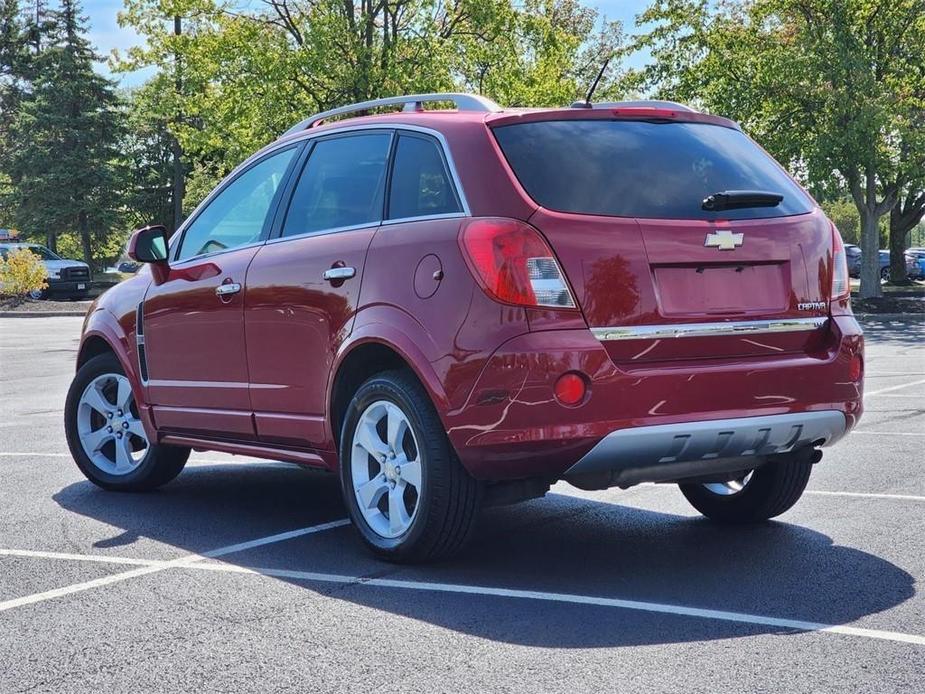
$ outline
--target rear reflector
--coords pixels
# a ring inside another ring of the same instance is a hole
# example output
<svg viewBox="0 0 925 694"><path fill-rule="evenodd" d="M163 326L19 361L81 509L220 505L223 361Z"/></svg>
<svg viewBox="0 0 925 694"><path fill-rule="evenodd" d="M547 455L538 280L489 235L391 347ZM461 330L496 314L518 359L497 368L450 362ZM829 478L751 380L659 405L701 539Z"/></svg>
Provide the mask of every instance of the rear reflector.
<svg viewBox="0 0 925 694"><path fill-rule="evenodd" d="M475 276L487 293L498 301L523 306L562 308L574 309L576 305L561 269L550 247L535 228L519 220L496 218L484 218L471 220L462 230L460 244Z"/></svg>
<svg viewBox="0 0 925 694"><path fill-rule="evenodd" d="M579 404L584 399L586 392L586 385L584 379L579 375L571 372L562 375L557 380L554 386L554 391L556 398L560 403L571 406Z"/></svg>
<svg viewBox="0 0 925 694"><path fill-rule="evenodd" d="M851 361L849 371L849 379L855 382L859 382L863 375L863 358L859 355L855 355Z"/></svg>

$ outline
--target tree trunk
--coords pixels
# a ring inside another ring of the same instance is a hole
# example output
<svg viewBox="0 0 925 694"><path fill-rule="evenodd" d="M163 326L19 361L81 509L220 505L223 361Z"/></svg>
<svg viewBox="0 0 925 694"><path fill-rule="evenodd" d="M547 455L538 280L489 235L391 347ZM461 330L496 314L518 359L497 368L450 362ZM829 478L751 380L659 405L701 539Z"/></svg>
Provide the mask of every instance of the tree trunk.
<svg viewBox="0 0 925 694"><path fill-rule="evenodd" d="M925 214L925 192L913 192L909 193L896 204L890 212L889 237L891 275L892 283L908 283L904 252L906 248L906 240L911 230L919 224Z"/></svg>
<svg viewBox="0 0 925 694"><path fill-rule="evenodd" d="M882 289L880 281L879 243L879 217L869 209L861 211L861 244L862 254L860 298L870 298L882 296Z"/></svg>
<svg viewBox="0 0 925 694"><path fill-rule="evenodd" d="M90 239L90 230L86 212L80 212L78 222L82 251L84 260L88 265L92 271L94 267Z"/></svg>
<svg viewBox="0 0 925 694"><path fill-rule="evenodd" d="M905 241L909 230L900 228L898 226L894 228L893 214L891 213L889 233L890 267L890 282L893 284L906 284L908 281L904 254L906 247Z"/></svg>
<svg viewBox="0 0 925 694"><path fill-rule="evenodd" d="M46 247L50 249L53 252L57 252L56 235L53 231L46 231Z"/></svg>

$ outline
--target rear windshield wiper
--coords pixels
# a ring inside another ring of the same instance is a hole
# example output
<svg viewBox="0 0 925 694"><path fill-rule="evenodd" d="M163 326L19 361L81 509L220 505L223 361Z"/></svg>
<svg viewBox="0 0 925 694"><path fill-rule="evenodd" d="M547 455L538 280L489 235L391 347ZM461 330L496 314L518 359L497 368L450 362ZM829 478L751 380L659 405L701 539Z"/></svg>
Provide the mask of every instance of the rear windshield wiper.
<svg viewBox="0 0 925 694"><path fill-rule="evenodd" d="M752 190L727 190L710 195L702 201L702 209L710 211L759 207L776 207L783 199L783 195L764 191Z"/></svg>

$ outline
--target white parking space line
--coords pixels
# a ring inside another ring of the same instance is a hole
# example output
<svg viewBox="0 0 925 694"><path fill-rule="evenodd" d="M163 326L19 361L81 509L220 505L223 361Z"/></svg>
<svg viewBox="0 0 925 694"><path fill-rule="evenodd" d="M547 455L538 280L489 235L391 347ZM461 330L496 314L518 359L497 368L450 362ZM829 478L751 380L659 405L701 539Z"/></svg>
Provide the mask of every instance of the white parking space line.
<svg viewBox="0 0 925 694"><path fill-rule="evenodd" d="M69 453L61 453L53 452L49 453L33 452L0 452L0 457L71 457Z"/></svg>
<svg viewBox="0 0 925 694"><path fill-rule="evenodd" d="M0 602L0 612L88 590L161 571L168 567L162 566L147 566L85 582L5 601Z"/></svg>
<svg viewBox="0 0 925 694"><path fill-rule="evenodd" d="M882 393L874 396L875 397L886 398L909 399L921 399L925 402L925 395L919 394L910 394L888 393Z"/></svg>
<svg viewBox="0 0 925 694"><path fill-rule="evenodd" d="M865 393L864 398L869 397L901 389L918 385L925 384L925 379L921 379L919 380L888 387Z"/></svg>
<svg viewBox="0 0 925 694"><path fill-rule="evenodd" d="M296 463L291 463L280 461L274 461L267 459L254 459L250 458L238 459L202 459L192 458L188 461L188 465L259 465L263 467L267 467L283 469L300 469L303 467ZM44 453L28 452L0 452L0 457L25 457L29 458L40 457L68 458L72 457L70 453L58 452L48 452Z"/></svg>
<svg viewBox="0 0 925 694"><path fill-rule="evenodd" d="M214 558L277 542L281 542L298 537L340 527L349 523L347 518L331 522L299 529L219 548L200 554L192 554L155 565L148 565L120 573L35 594L0 602L0 612L104 586L176 567L185 568L209 558Z"/></svg>
<svg viewBox="0 0 925 694"><path fill-rule="evenodd" d="M897 632L828 624L673 604L611 598L575 594L502 588L498 587L365 577L254 567L245 567L226 564L201 563L187 568L223 572L244 573L307 581L444 593L486 596L586 605L674 615L804 631L831 633L899 642L925 646L925 636Z"/></svg>
<svg viewBox="0 0 925 694"><path fill-rule="evenodd" d="M898 494L876 493L866 493L842 491L810 490L805 490L805 494L821 496L837 496L842 497L865 498L925 502L925 496Z"/></svg>
<svg viewBox="0 0 925 694"><path fill-rule="evenodd" d="M174 560L146 560L118 556L92 555L0 549L0 556L16 556L91 562L135 565L139 568L93 581L39 594L42 600L92 588L173 568L254 575L321 583L362 586L452 594L460 594L572 604L664 614L801 631L829 633L925 646L925 636L884 630L875 630L843 625L836 625L675 604L584 595L472 585L381 578L279 569L241 566L224 563L205 563L206 555L195 555ZM270 537L221 549L229 553L271 542ZM0 611L38 601L34 595L0 604ZM279 541L308 533L310 528L274 536ZM344 522L336 522L327 526L338 527Z"/></svg>
<svg viewBox="0 0 925 694"><path fill-rule="evenodd" d="M925 433L921 432L897 432L881 431L859 430L852 430L850 433L854 435L869 435L892 436L921 437L925 437Z"/></svg>
<svg viewBox="0 0 925 694"><path fill-rule="evenodd" d="M119 556L99 555L94 555L15 549L0 549L0 556L4 556L72 561L96 563L117 564L137 566L161 566L171 560L150 560Z"/></svg>
<svg viewBox="0 0 925 694"><path fill-rule="evenodd" d="M806 489L803 494L814 496L831 496L866 499L877 499L902 501L925 502L925 496L917 495L899 494L858 492L829 490L812 490ZM670 490L675 488L673 484L644 483L636 486L639 487L645 487L653 489Z"/></svg>

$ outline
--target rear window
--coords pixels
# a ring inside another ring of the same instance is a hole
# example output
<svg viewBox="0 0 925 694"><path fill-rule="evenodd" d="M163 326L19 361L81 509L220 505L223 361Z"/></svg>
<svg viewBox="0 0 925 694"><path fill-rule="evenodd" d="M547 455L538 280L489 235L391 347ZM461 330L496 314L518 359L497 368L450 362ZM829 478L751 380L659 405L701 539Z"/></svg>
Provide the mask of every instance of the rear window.
<svg viewBox="0 0 925 694"><path fill-rule="evenodd" d="M759 147L738 130L702 123L590 120L526 122L497 128L493 132L520 183L537 203L549 209L567 212L624 217L679 219L744 219L786 216L810 212L813 202ZM779 206L709 211L700 208L704 197L726 190L760 190L784 195Z"/></svg>

